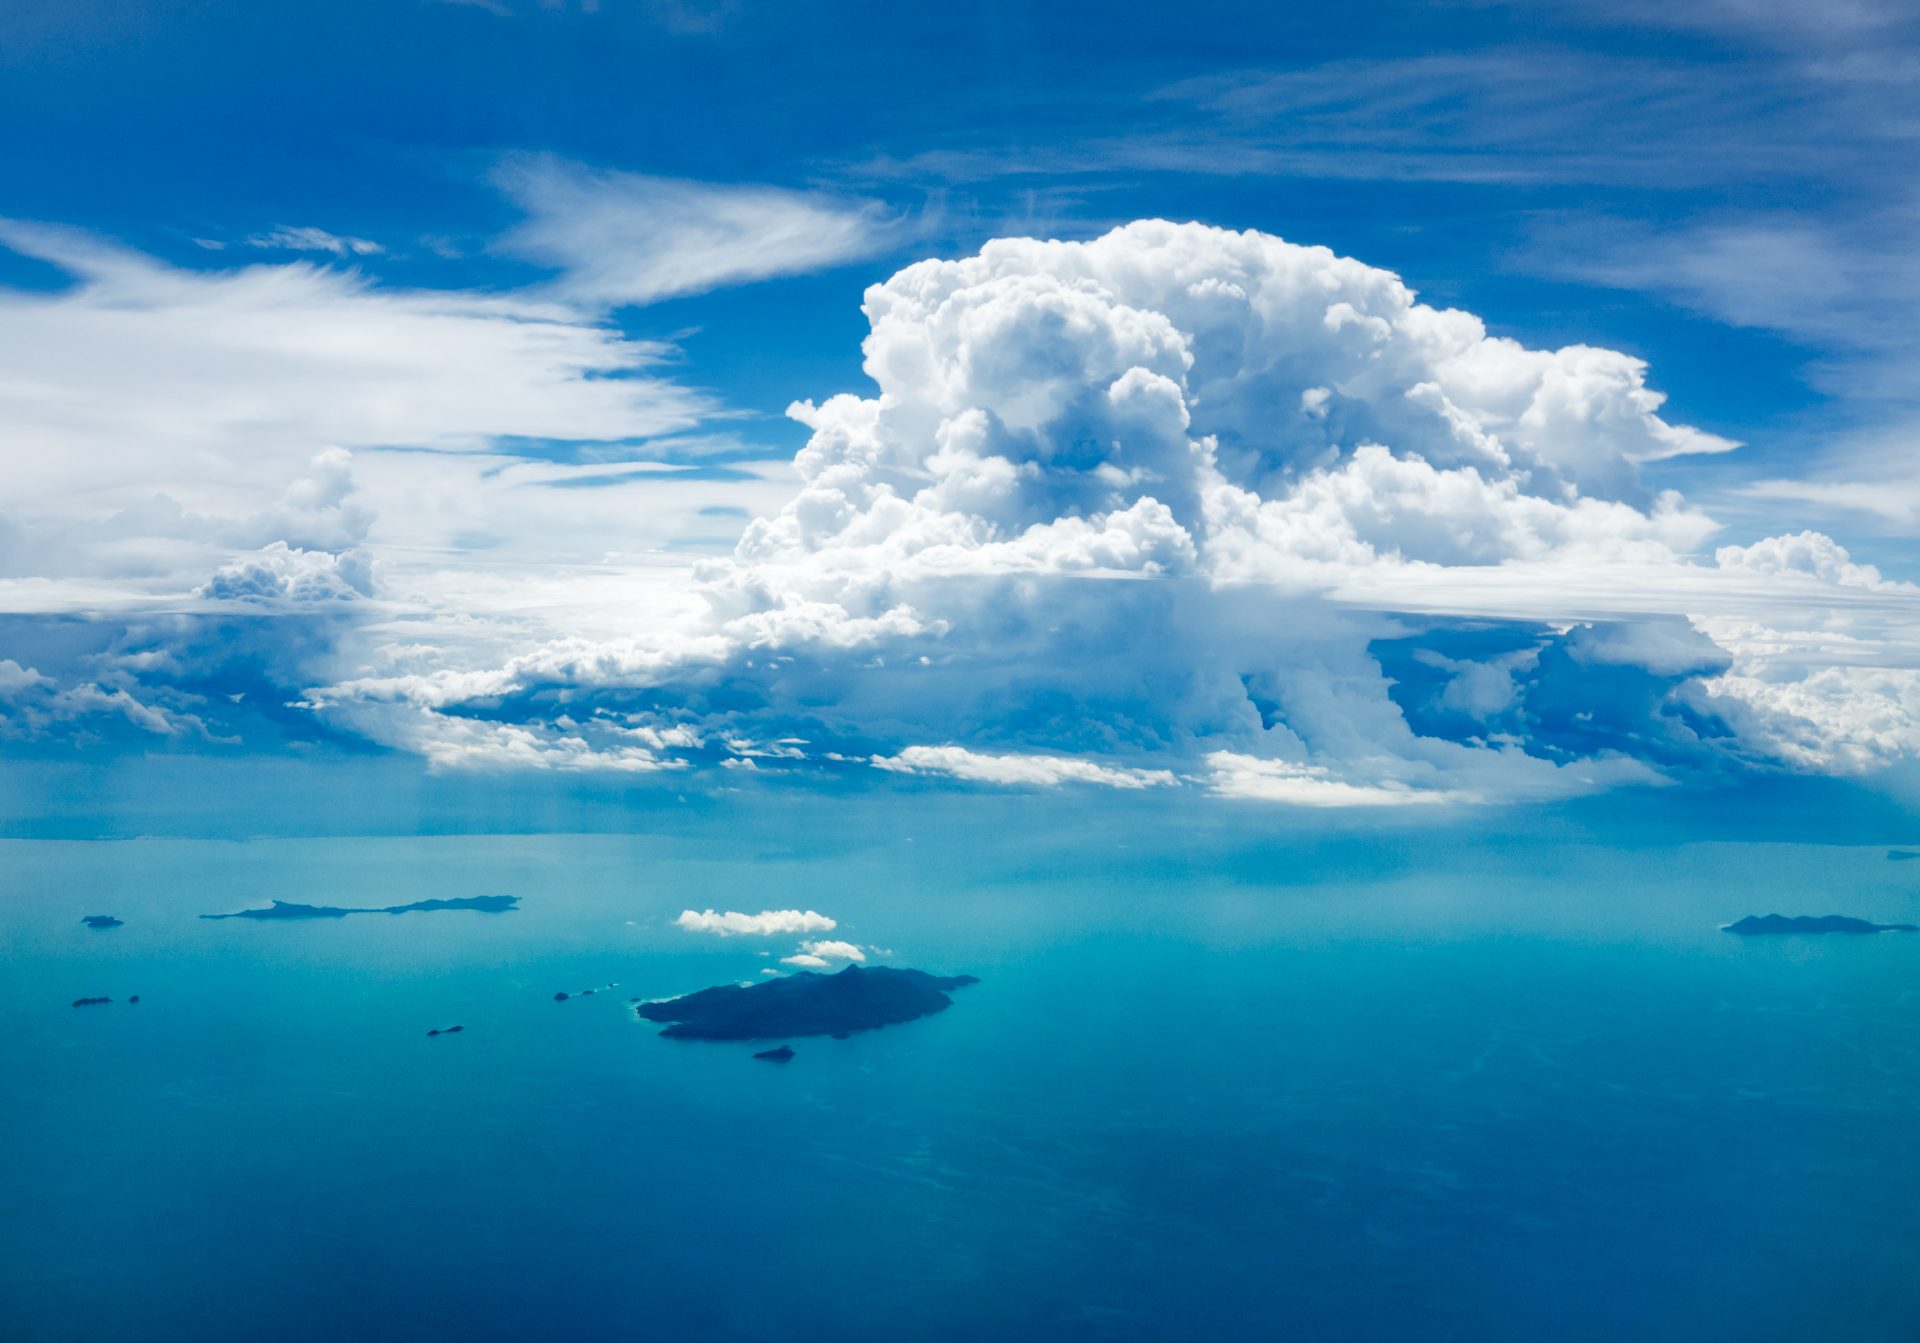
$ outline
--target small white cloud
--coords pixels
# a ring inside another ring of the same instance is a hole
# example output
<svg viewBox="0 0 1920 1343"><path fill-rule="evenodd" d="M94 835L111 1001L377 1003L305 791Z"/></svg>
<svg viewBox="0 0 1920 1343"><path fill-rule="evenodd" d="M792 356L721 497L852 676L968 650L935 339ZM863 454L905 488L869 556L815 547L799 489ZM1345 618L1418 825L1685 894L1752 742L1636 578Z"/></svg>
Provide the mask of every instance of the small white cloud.
<svg viewBox="0 0 1920 1343"><path fill-rule="evenodd" d="M597 743L580 734L554 729L551 725L503 723L415 710L398 714L369 712L364 705L341 706L340 721L379 742L423 756L431 770L533 770L585 774L638 774L686 769L686 761L663 757L640 746ZM324 700L307 700L295 707L324 709L333 707Z"/></svg>
<svg viewBox="0 0 1920 1343"><path fill-rule="evenodd" d="M815 955L804 953L801 953L782 958L782 964L791 966L814 969L824 969L829 967L829 962L825 959Z"/></svg>
<svg viewBox="0 0 1920 1343"><path fill-rule="evenodd" d="M1211 789L1218 795L1309 807L1328 808L1424 805L1473 800L1462 794L1448 791L1414 789L1395 783L1352 783L1334 777L1324 768L1222 751L1207 755Z"/></svg>
<svg viewBox="0 0 1920 1343"><path fill-rule="evenodd" d="M956 746L911 746L892 756L871 758L873 767L896 773L945 775L963 780L1013 786L1055 787L1068 783L1087 783L1130 790L1173 785L1178 782L1173 772L1104 765L1082 758L1052 755L984 754Z"/></svg>
<svg viewBox="0 0 1920 1343"><path fill-rule="evenodd" d="M838 940L811 940L801 943L801 952L807 955L828 960L841 960L853 962L863 962L867 959L863 949L849 942Z"/></svg>
<svg viewBox="0 0 1920 1343"><path fill-rule="evenodd" d="M722 936L745 935L765 936L802 934L835 930L837 921L811 910L786 909L761 911L754 914L731 911L723 913L710 908L704 911L684 910L675 921L677 926L686 931L710 933Z"/></svg>

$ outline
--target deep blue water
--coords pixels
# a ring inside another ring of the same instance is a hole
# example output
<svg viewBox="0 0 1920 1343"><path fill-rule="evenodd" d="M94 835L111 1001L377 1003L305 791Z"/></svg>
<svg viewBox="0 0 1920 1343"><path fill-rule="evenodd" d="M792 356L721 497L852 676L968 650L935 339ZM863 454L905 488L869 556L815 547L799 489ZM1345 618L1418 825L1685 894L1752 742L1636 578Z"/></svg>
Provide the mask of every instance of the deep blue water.
<svg viewBox="0 0 1920 1343"><path fill-rule="evenodd" d="M1873 848L1748 843L1631 847L1593 840L1302 839L1212 855L1208 839L1134 844L1106 829L1018 845L1004 834L786 833L793 820L697 835L0 843L0 1338L10 1343L266 1339L1019 1339L1900 1340L1920 1338L1920 937L1734 939L1717 926L1750 911L1915 918L1920 869ZM843 1041L802 1040L790 1066L753 1062L751 1046L667 1042L630 1016L625 1002L753 976L792 941L702 938L671 926L681 908L816 907L902 965L982 976L945 1015ZM366 906L499 891L523 896L521 910L268 924L195 918L272 899ZM142 1003L74 1010L73 997L135 994ZM557 1004L552 993L612 982L619 990ZM78 919L117 913L127 926L97 933Z"/></svg>

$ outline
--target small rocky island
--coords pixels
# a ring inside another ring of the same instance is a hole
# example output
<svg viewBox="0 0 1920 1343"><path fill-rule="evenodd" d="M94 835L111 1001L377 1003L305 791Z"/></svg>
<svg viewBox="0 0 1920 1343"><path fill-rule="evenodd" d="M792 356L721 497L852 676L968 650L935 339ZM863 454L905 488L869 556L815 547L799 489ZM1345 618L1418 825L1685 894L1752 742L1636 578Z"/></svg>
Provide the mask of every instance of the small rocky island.
<svg viewBox="0 0 1920 1343"><path fill-rule="evenodd" d="M910 1021L945 1010L953 1004L948 992L979 982L973 975L937 976L916 970L853 965L830 976L807 971L750 985L725 985L635 1007L637 1015L649 1021L669 1023L660 1034L670 1038L716 1040L756 1040L823 1035L840 1036Z"/></svg>
<svg viewBox="0 0 1920 1343"><path fill-rule="evenodd" d="M397 914L451 910L471 910L489 913L499 913L514 910L520 898L509 894L441 899L430 899L388 907L338 907L301 904L273 900L269 907L200 915L202 919L216 920L237 918L263 921L340 918L354 914Z"/></svg>
<svg viewBox="0 0 1920 1343"><path fill-rule="evenodd" d="M1788 916L1770 914L1765 916L1748 916L1723 927L1723 931L1741 935L1813 935L1830 933L1863 934L1891 931L1920 932L1920 927L1912 924L1881 924L1846 916L1835 915L1813 916Z"/></svg>
<svg viewBox="0 0 1920 1343"><path fill-rule="evenodd" d="M82 918L81 922L86 926L93 929L109 929L124 926L124 921L114 916L108 915L87 915Z"/></svg>
<svg viewBox="0 0 1920 1343"><path fill-rule="evenodd" d="M1920 860L1920 851L1916 851L1900 849L1890 849L1887 853L1887 859L1891 861L1907 861Z"/></svg>
<svg viewBox="0 0 1920 1343"><path fill-rule="evenodd" d="M789 1046L783 1045L772 1049L757 1052L753 1055L753 1059L779 1063L788 1063L795 1057L795 1051Z"/></svg>

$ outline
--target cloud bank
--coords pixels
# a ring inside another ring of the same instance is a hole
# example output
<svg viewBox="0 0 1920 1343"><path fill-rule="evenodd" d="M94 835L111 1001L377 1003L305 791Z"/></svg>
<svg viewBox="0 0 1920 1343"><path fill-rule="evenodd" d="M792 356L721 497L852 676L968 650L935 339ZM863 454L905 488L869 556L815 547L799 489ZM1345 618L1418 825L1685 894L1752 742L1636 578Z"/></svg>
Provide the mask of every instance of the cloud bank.
<svg viewBox="0 0 1920 1343"><path fill-rule="evenodd" d="M1645 465L1737 445L1668 419L1639 359L1591 346L1538 351L1490 334L1471 313L1427 307L1390 272L1264 235L1148 221L1082 244L1002 239L966 260L922 262L868 291L865 366L879 391L793 407L813 435L796 462L800 488L777 514L751 522L732 557L701 569L705 615L651 641L556 642L477 675L424 671L332 687L327 702L379 736L375 704L398 721L505 716L524 726L565 702L570 724L677 723L703 744L676 757L776 761L1016 786L1203 787L1222 795L1310 806L1390 806L1518 798L1746 768L1864 769L1909 749L1915 589L1883 579L1822 534L1766 538L1705 553L1719 526L1682 497L1644 484ZM1879 634L1856 650L1872 670L1791 666L1776 641L1848 613Z"/></svg>
<svg viewBox="0 0 1920 1343"><path fill-rule="evenodd" d="M921 261L866 291L864 365L875 391L793 406L811 437L731 552L639 599L632 588L577 588L557 573L540 601L479 622L439 586L406 622L359 620L356 650L290 690L310 722L425 757L434 767L850 776L924 786L1183 788L1284 805L1396 807L1498 801L1761 769L1872 770L1920 746L1920 594L1816 532L1729 539L1711 516L1649 480L1669 458L1715 458L1738 445L1670 418L1641 360L1592 345L1540 351L1491 334L1474 314L1426 306L1391 272L1262 234L1143 220L1087 242L993 241L971 258ZM530 406L585 437L697 424L699 405L641 372L648 354L606 331L518 300L385 295L335 273L287 267L187 278L55 239L66 266L97 277L81 292L18 300L52 325L75 313L115 330L101 285L225 311L267 282L308 287L318 303L492 341L534 341L497 393L564 366ZM252 538L197 584L200 601L316 622L352 620L390 590L378 516L409 508L445 467L410 475L377 449L331 457L325 448L265 523L222 533ZM700 284L750 273L692 251L621 245L619 274L595 271L585 231L549 245L584 304L664 294L652 270L670 251ZM431 397L410 435L454 460L517 424L504 410L431 413ZM795 265L851 253L802 201L753 203L801 219ZM316 420L355 445L351 377ZM625 181L589 184L624 230L640 212ZM560 480L589 469L525 461L488 478ZM181 402L178 433L223 434ZM566 515L542 533L563 545Z"/></svg>

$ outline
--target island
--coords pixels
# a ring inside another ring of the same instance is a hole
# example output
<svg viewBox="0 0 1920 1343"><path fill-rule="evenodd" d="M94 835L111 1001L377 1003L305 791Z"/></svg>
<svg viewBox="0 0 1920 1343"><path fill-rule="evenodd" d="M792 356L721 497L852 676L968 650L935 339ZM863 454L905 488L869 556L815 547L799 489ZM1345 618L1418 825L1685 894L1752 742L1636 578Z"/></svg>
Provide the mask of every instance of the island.
<svg viewBox="0 0 1920 1343"><path fill-rule="evenodd" d="M1920 932L1920 927L1912 924L1881 924L1846 916L1835 915L1813 916L1788 916L1770 914L1765 916L1748 916L1723 927L1723 931L1741 935L1810 935L1834 933L1863 934L1891 931Z"/></svg>
<svg viewBox="0 0 1920 1343"><path fill-rule="evenodd" d="M114 916L108 915L85 915L81 921L85 926L95 929L109 929L124 926L124 921Z"/></svg>
<svg viewBox="0 0 1920 1343"><path fill-rule="evenodd" d="M500 913L514 910L520 898L512 895L488 895L445 899L429 899L389 907L340 907L300 904L273 900L270 906L215 914L202 914L199 918L213 920L240 918L261 921L341 918L354 914L398 914L450 910L470 910L489 913Z"/></svg>
<svg viewBox="0 0 1920 1343"><path fill-rule="evenodd" d="M973 975L938 976L915 970L853 965L829 976L808 971L749 985L724 985L638 1006L635 1014L649 1021L669 1023L659 1034L670 1038L714 1040L753 1040L821 1035L840 1036L906 1022L945 1010L953 1004L948 992L980 982Z"/></svg>
<svg viewBox="0 0 1920 1343"><path fill-rule="evenodd" d="M578 997L592 996L601 990L590 987L569 992L565 991L559 991L553 994L553 1001L562 1002ZM604 990L611 990L618 987L617 983L610 983L604 986ZM641 1001L637 998L629 1001L636 1002Z"/></svg>
<svg viewBox="0 0 1920 1343"><path fill-rule="evenodd" d="M1905 861L1920 860L1920 851L1897 849L1890 849L1887 853L1887 859L1891 861Z"/></svg>
<svg viewBox="0 0 1920 1343"><path fill-rule="evenodd" d="M753 1055L754 1059L780 1063L790 1062L795 1056L795 1051L789 1046L783 1045L773 1049L758 1052Z"/></svg>
<svg viewBox="0 0 1920 1343"><path fill-rule="evenodd" d="M428 1038L440 1036L444 1034L461 1033L465 1028L461 1025L456 1025L448 1028L430 1029L427 1033Z"/></svg>
<svg viewBox="0 0 1920 1343"><path fill-rule="evenodd" d="M73 1001L72 1006L76 1008L88 1006L108 1004L112 1002L111 997L100 996L98 997L83 997Z"/></svg>

